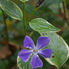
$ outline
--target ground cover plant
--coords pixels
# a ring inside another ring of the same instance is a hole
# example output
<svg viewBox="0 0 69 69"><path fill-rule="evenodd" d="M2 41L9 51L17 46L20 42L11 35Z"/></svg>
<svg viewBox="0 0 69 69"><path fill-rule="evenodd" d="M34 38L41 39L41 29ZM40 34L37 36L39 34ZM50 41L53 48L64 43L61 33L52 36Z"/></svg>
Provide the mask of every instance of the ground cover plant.
<svg viewBox="0 0 69 69"><path fill-rule="evenodd" d="M69 69L69 1L67 0L0 0L0 69Z"/></svg>

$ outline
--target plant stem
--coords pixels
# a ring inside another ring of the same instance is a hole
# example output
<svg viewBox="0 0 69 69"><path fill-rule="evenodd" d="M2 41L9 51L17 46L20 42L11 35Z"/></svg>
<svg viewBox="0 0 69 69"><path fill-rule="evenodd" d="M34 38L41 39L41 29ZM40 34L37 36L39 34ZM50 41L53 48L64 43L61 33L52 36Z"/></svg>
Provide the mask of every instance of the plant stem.
<svg viewBox="0 0 69 69"><path fill-rule="evenodd" d="M68 26L69 24L69 19L68 12L66 7L66 3L65 0L63 0L63 4L64 14L64 18L67 22Z"/></svg>
<svg viewBox="0 0 69 69"><path fill-rule="evenodd" d="M6 17L4 11L2 9L3 20L4 24L4 28L6 37L7 45L9 40L8 34L8 31L6 21Z"/></svg>
<svg viewBox="0 0 69 69"><path fill-rule="evenodd" d="M24 29L24 35L26 35L26 14L25 5L25 1L23 4L24 9L23 10L23 17Z"/></svg>

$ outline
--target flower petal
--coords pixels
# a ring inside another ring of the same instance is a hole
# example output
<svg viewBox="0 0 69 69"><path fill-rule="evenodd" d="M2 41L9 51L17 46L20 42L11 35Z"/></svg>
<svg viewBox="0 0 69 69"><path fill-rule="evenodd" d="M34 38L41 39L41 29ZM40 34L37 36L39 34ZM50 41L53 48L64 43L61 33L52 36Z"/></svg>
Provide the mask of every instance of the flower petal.
<svg viewBox="0 0 69 69"><path fill-rule="evenodd" d="M35 47L33 40L28 36L26 36L24 40L24 47L34 49Z"/></svg>
<svg viewBox="0 0 69 69"><path fill-rule="evenodd" d="M39 37L37 41L37 48L39 49L43 48L48 45L50 41L49 37Z"/></svg>
<svg viewBox="0 0 69 69"><path fill-rule="evenodd" d="M41 60L38 55L33 55L31 62L31 64L32 68L36 68L41 67L43 66L43 62Z"/></svg>
<svg viewBox="0 0 69 69"><path fill-rule="evenodd" d="M45 49L43 50L42 50L38 53L45 58L50 58L53 52L51 49Z"/></svg>
<svg viewBox="0 0 69 69"><path fill-rule="evenodd" d="M18 53L18 54L21 59L25 62L27 62L32 54L33 51L31 50L24 49L22 50Z"/></svg>

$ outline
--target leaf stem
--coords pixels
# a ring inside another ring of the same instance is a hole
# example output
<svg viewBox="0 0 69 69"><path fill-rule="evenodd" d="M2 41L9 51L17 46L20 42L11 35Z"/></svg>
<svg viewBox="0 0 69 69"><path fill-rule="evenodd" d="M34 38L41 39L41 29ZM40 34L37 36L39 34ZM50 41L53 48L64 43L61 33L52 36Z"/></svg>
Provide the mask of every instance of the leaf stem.
<svg viewBox="0 0 69 69"><path fill-rule="evenodd" d="M68 26L69 24L69 18L67 9L65 0L63 0L63 5L64 13L64 17L67 22Z"/></svg>
<svg viewBox="0 0 69 69"><path fill-rule="evenodd" d="M25 1L23 4L24 9L23 10L23 17L24 29L24 33L25 31L24 35L26 35L26 14L25 5Z"/></svg>

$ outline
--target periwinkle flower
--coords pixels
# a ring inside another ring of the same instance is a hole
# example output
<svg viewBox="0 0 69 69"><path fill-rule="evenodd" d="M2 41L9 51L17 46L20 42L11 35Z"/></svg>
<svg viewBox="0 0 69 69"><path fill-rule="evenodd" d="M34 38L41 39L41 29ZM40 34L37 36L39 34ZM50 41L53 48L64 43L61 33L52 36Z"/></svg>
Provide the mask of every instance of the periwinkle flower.
<svg viewBox="0 0 69 69"><path fill-rule="evenodd" d="M53 51L50 49L42 49L45 48L47 45L48 47L48 45L50 41L51 40L47 37L40 37L38 38L36 46L34 44L33 40L28 36L26 36L24 40L24 46L25 48L29 48L31 50L25 49L21 50L18 54L21 59L25 62L27 62L31 56L32 55L33 55L30 63L32 67L32 68L36 68L41 67L43 66L43 62L42 61L39 57L38 55L39 53L42 57L46 58L50 58L52 54Z"/></svg>

